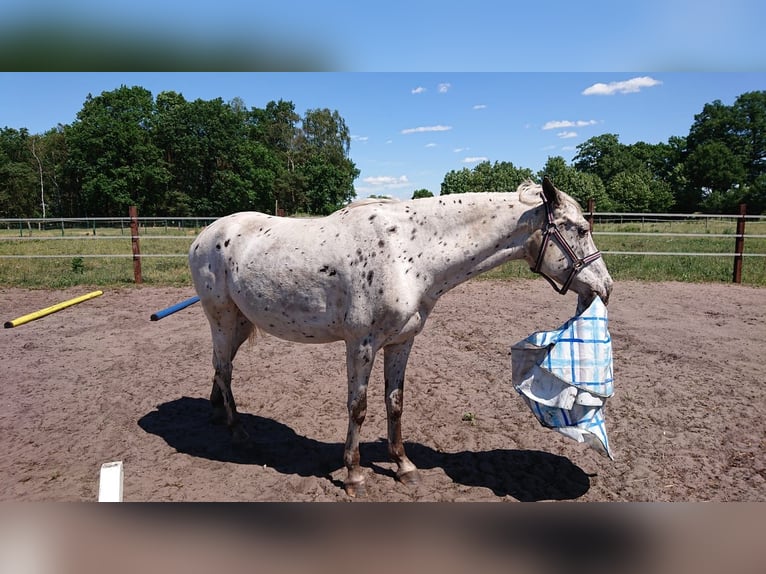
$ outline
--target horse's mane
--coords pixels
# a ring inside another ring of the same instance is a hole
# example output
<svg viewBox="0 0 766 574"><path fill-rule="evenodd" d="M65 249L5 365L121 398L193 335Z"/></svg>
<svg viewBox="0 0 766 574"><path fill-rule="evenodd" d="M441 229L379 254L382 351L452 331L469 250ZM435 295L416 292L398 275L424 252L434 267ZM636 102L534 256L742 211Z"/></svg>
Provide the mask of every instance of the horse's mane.
<svg viewBox="0 0 766 574"><path fill-rule="evenodd" d="M536 205L540 203L542 190L541 184L536 183L529 178L519 185L516 191L520 202L530 205ZM378 203L396 203L400 201L395 198L367 198L355 201L345 206L346 209L351 209L367 205Z"/></svg>
<svg viewBox="0 0 766 574"><path fill-rule="evenodd" d="M524 203L530 205L536 205L540 203L542 192L542 185L536 183L531 180L526 180L521 183L517 189L519 200ZM568 194L559 189L560 196L567 202L582 210L582 208L576 200Z"/></svg>
<svg viewBox="0 0 766 574"><path fill-rule="evenodd" d="M521 202L526 204L533 205L540 203L540 198L542 190L542 186L529 179L527 179L518 186L517 191L518 197Z"/></svg>
<svg viewBox="0 0 766 574"><path fill-rule="evenodd" d="M398 199L394 198L367 198L355 201L345 206L348 209L359 207L375 203L395 203L399 201Z"/></svg>

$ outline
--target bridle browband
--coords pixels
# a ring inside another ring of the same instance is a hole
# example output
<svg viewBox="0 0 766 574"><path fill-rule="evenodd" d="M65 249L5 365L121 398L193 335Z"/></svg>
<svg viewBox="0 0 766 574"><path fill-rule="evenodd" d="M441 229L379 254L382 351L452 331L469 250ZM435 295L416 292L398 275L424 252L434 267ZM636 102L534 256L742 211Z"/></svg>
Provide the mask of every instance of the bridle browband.
<svg viewBox="0 0 766 574"><path fill-rule="evenodd" d="M547 221L543 228L543 237L541 247L537 257L535 265L531 270L545 278L554 289L562 295L566 294L573 280L578 273L589 264L601 257L601 251L597 251L583 258L579 258L572 248L565 239L555 222L553 216L553 212L547 199L543 192L542 197L547 219ZM552 239L556 241L561 249L569 258L572 262L572 268L566 280L560 288L553 279L540 270L548 244Z"/></svg>

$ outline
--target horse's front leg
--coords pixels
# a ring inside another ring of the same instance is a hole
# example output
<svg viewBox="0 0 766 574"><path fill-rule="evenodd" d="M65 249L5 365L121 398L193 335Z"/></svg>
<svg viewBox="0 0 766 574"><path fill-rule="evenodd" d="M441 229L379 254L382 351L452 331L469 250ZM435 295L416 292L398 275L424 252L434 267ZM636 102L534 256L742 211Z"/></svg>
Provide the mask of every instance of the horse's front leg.
<svg viewBox="0 0 766 574"><path fill-rule="evenodd" d="M417 468L406 455L402 440L401 425L401 419L403 411L403 398L405 371L409 355L414 341L414 337L403 343L385 346L384 353L385 398L388 426L388 450L391 460L397 464L397 477L403 484L412 485L419 483L419 474Z"/></svg>
<svg viewBox="0 0 766 574"><path fill-rule="evenodd" d="M348 393L347 405L349 414L349 423L344 452L344 462L347 469L347 476L344 482L344 487L348 495L354 497L362 497L366 495L365 478L360 466L360 456L359 449L360 431L366 415L367 405L367 387L374 360L375 352L368 339L360 343L347 342L347 359Z"/></svg>

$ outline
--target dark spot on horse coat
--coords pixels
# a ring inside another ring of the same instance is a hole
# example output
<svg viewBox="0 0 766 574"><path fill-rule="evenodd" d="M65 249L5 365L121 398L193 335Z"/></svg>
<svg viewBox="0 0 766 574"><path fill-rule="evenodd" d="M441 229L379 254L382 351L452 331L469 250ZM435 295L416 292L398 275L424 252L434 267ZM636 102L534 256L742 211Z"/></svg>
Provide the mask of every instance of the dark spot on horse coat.
<svg viewBox="0 0 766 574"><path fill-rule="evenodd" d="M372 283L374 273L371 269L367 274L366 280L368 285L371 285Z"/></svg>
<svg viewBox="0 0 766 574"><path fill-rule="evenodd" d="M392 233L396 233L398 228L396 227L398 226L392 226L387 229L387 232Z"/></svg>
<svg viewBox="0 0 766 574"><path fill-rule="evenodd" d="M221 249L221 245L220 244L216 244L216 249L219 250Z"/></svg>
<svg viewBox="0 0 766 574"><path fill-rule="evenodd" d="M224 242L224 246L227 247L228 247L229 243L230 243L230 239L228 239Z"/></svg>

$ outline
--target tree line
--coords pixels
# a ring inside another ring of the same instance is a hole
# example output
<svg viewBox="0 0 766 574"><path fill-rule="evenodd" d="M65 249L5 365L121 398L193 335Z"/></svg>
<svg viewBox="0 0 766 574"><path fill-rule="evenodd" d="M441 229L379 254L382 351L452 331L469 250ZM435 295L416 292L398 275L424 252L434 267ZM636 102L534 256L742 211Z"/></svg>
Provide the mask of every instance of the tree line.
<svg viewBox="0 0 766 574"><path fill-rule="evenodd" d="M137 205L142 216L216 216L243 210L327 215L355 198L353 183L360 173L350 158L350 131L340 113L326 109L308 109L301 117L291 101L271 101L263 108L247 108L240 98L225 103L222 99L189 101L172 90L154 96L143 87L122 87L96 96L88 95L74 122L37 134L6 127L0 130L0 217L123 217L129 205ZM736 213L739 203L748 203L748 213L766 212L766 91L742 93L730 107L717 100L704 106L685 136L674 136L664 143L621 144L618 133L600 134L580 144L570 165L561 156L549 157L543 169L536 173L507 161L483 162L470 169L453 170L444 175L440 194L515 190L524 179L541 180L543 173L584 205L593 197L599 212L689 212ZM432 196L431 190L418 189L412 197Z"/></svg>
<svg viewBox="0 0 766 574"><path fill-rule="evenodd" d="M218 216L240 210L315 214L330 213L355 197L353 182L360 172L349 157L350 131L340 113L326 109L309 109L300 117L291 101L270 101L265 108L247 108L242 100L188 100L174 91L160 92L155 99L144 87L125 87L87 97L73 124L60 125L39 136L6 127L0 131L0 217L123 217L130 205L137 205L142 216Z"/></svg>
<svg viewBox="0 0 766 574"><path fill-rule="evenodd" d="M678 212L737 213L739 204L746 203L749 214L766 213L766 91L742 93L730 107L717 100L705 105L701 113L697 114L687 136L672 136L666 143L650 144L643 142L624 144L619 141L619 135L610 133L594 136L576 147L577 152L570 166L561 156L549 157L544 167L536 174L527 168L517 167L509 162L483 162L471 169L453 170L446 174L441 186L441 194L516 189L519 183L529 178L540 181L546 173L558 187L573 196L584 206L589 198L595 199L596 209L603 212Z"/></svg>

